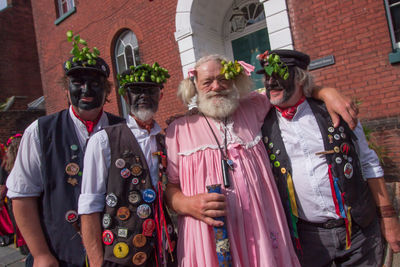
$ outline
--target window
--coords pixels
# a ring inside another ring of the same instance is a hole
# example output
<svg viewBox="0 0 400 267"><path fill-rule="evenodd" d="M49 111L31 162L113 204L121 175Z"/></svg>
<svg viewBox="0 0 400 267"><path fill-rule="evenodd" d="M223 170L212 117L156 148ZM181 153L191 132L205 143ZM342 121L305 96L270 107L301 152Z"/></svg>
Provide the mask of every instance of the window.
<svg viewBox="0 0 400 267"><path fill-rule="evenodd" d="M74 0L55 0L56 6L57 18L55 22L53 22L57 25L61 23L64 20L71 15L76 12L76 10Z"/></svg>
<svg viewBox="0 0 400 267"><path fill-rule="evenodd" d="M392 43L393 53L389 53L389 60L391 64L400 62L400 0L384 0L387 16L390 35Z"/></svg>
<svg viewBox="0 0 400 267"><path fill-rule="evenodd" d="M9 6L8 1L9 0L0 0L0 11L7 8Z"/></svg>
<svg viewBox="0 0 400 267"><path fill-rule="evenodd" d="M240 13L244 16L246 22L245 27L255 24L260 21L265 20L264 8L262 3L250 3L240 9ZM232 25L231 28L231 32L235 32L236 30Z"/></svg>
<svg viewBox="0 0 400 267"><path fill-rule="evenodd" d="M75 7L74 2L74 0L57 0L58 2L58 17L61 17L66 14L70 11Z"/></svg>
<svg viewBox="0 0 400 267"><path fill-rule="evenodd" d="M140 64L139 51L138 42L135 34L131 30L123 31L117 40L115 48L115 53L114 55L117 73L119 74L128 69L132 65L136 66ZM122 112L124 116L128 113L127 105L122 96L121 98Z"/></svg>

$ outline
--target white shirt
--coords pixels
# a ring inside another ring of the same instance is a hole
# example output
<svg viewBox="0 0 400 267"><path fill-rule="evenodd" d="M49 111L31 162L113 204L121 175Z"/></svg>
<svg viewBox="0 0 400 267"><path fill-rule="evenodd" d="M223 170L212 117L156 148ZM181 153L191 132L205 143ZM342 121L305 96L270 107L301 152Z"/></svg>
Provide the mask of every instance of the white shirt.
<svg viewBox="0 0 400 267"><path fill-rule="evenodd" d="M41 168L42 152L40 144L39 135L38 120L36 120L25 130L21 141L20 146L14 166L8 178L6 183L8 190L7 196L10 198L23 197L35 197L40 196L44 189L43 186L43 180ZM89 137L86 127L73 113L71 105L69 111L69 115L73 122L76 135L79 141L79 146L84 150L86 142ZM107 115L103 111L103 113L99 121L94 128L92 135L109 124ZM70 131L72 129L66 129L66 131ZM64 168L64 165L59 167Z"/></svg>
<svg viewBox="0 0 400 267"><path fill-rule="evenodd" d="M84 159L84 167L82 179L81 195L80 195L78 203L78 214L89 214L103 211L105 203L107 181L109 168L111 163L111 154L108 137L107 133L103 130L91 137L88 143ZM149 168L152 181L154 187L157 188L158 176L158 157L151 154L157 151L157 145L156 136L161 130L160 126L155 123L149 134L145 129L140 128L133 117L128 116L127 121L127 125L135 137L145 157Z"/></svg>
<svg viewBox="0 0 400 267"><path fill-rule="evenodd" d="M339 218L335 211L335 207L332 196L328 172L328 167L325 155L315 156L316 152L325 151L324 145L321 133L315 117L307 101L305 101L299 106L295 115L291 121L283 118L280 112L276 111L283 140L286 150L291 162L292 172L292 177L294 185L299 216L302 219L313 222L323 222L333 218ZM361 166L364 179L383 177L383 171L379 164L378 158L373 150L369 149L361 124L359 122L354 132L358 139L356 143L359 148L359 158Z"/></svg>

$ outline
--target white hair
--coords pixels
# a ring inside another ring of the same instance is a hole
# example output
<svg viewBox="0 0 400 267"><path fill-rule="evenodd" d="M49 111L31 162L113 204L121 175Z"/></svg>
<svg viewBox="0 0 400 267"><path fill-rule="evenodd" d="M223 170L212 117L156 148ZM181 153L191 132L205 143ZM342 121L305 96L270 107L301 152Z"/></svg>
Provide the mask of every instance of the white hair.
<svg viewBox="0 0 400 267"><path fill-rule="evenodd" d="M294 79L295 85L296 87L301 86L302 86L303 92L306 97L311 97L312 95L313 89L315 88L314 79L312 75L309 71L302 69L296 66L295 68L294 66L295 77L295 81Z"/></svg>
<svg viewBox="0 0 400 267"><path fill-rule="evenodd" d="M197 95L197 74L192 78L189 77L181 81L178 87L177 95L182 101L185 105L189 105L193 97ZM234 84L238 90L240 98L246 97L251 90L253 85L251 78L242 71L233 81ZM222 55L214 54L212 55L204 56L198 60L194 68L196 72L200 66L207 62L212 61L220 62L224 60L227 61L229 60Z"/></svg>

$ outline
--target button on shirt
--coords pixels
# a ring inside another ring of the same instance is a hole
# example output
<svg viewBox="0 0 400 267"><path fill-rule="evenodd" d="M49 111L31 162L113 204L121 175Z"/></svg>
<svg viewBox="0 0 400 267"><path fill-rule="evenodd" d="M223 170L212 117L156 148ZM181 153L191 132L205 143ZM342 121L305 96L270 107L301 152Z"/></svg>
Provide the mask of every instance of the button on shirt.
<svg viewBox="0 0 400 267"><path fill-rule="evenodd" d="M307 101L298 106L297 112L291 121L283 118L281 114L275 110L279 121L279 125L287 153L290 158L292 170L292 176L296 195L296 199L300 218L313 222L323 222L333 218L339 218L336 213L331 191L328 172L328 167L325 155L319 156L315 155L316 152L320 152L325 150L321 133L315 117ZM383 171L379 164L378 158L373 150L369 149L361 124L359 122L354 132L358 139L355 145L359 146L359 158L361 165L364 179L383 177Z"/></svg>
<svg viewBox="0 0 400 267"><path fill-rule="evenodd" d="M19 151L13 168L7 180L8 191L7 195L9 198L24 197L35 197L40 196L43 191L43 179L41 169L42 150L41 149L39 135L38 120L35 120L24 132L24 134L21 140ZM86 127L72 112L72 106L69 107L69 115L73 122L76 135L79 141L80 148L84 148L87 140L89 137ZM109 124L107 115L104 111L99 121L94 128L93 134ZM60 168L64 168L66 166L60 166Z"/></svg>
<svg viewBox="0 0 400 267"><path fill-rule="evenodd" d="M108 137L107 133L103 130L91 137L88 143L84 161L84 166L81 193L78 204L78 214L89 214L97 212L102 212L104 208L108 173L111 163L111 154ZM156 135L161 132L160 126L156 123L155 123L149 134L146 130L139 127L133 117L128 116L127 121L127 125L135 137L145 157L149 168L153 186L157 189L158 175L158 157L152 155L152 153L157 151L157 146Z"/></svg>

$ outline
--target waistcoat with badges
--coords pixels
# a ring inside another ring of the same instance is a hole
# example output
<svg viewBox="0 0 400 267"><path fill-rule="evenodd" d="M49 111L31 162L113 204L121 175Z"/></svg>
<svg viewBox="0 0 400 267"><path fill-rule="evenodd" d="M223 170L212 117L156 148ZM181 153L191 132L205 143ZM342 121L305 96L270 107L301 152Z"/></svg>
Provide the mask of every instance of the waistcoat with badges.
<svg viewBox="0 0 400 267"><path fill-rule="evenodd" d="M339 178L338 185L343 196L346 205L350 207L351 217L362 228L367 227L376 216L375 209L375 203L367 183L362 176L360 164L356 149L359 149L355 143L357 138L345 122L341 121L339 127L334 128L332 122L324 104L313 99L307 99L318 124L324 143L325 151L330 151L325 155L328 166L331 164L332 176ZM291 206L289 194L290 186L287 181L288 175L292 175L291 163L282 139L277 116L275 110L271 109L265 120L262 128L262 132L264 139L264 143L270 158L272 168L291 231L293 232L293 227L291 217Z"/></svg>
<svg viewBox="0 0 400 267"><path fill-rule="evenodd" d="M81 190L81 183L83 163L83 152L75 132L75 126L69 114L69 110L67 109L57 113L43 117L38 119L39 136L42 154L41 167L44 191L40 197L39 210L42 227L45 236L50 249L57 259L70 263L78 265L83 265L85 261L85 252L79 232L79 219L76 211L79 197ZM123 122L125 119L106 113L110 125Z"/></svg>
<svg viewBox="0 0 400 267"><path fill-rule="evenodd" d="M126 124L105 128L110 145L111 153L111 162L108 177L105 212L102 219L103 230L102 239L105 246L104 260L127 266L156 266L156 262L163 263L163 259L155 258L159 248L157 227L161 224L166 227L169 235L168 242L174 251L176 244L176 236L174 228L162 202L152 184L149 168L143 153L133 134ZM158 151L164 151L159 143L161 135L157 135ZM166 262L171 263L171 257L163 251ZM165 215L166 221L159 220ZM161 186L157 189L162 192Z"/></svg>

